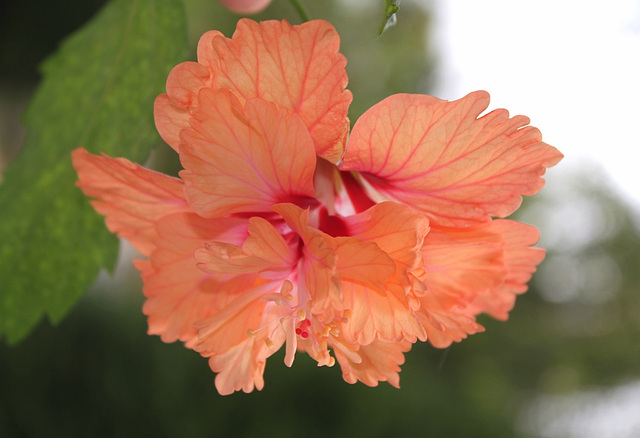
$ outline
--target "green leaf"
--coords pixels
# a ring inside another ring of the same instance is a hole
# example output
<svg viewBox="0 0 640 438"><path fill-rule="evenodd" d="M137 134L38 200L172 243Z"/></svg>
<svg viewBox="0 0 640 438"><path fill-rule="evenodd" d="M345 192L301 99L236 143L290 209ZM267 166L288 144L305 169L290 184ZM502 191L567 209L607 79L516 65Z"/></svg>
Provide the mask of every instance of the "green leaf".
<svg viewBox="0 0 640 438"><path fill-rule="evenodd" d="M377 36L379 37L391 26L395 25L396 21L396 14L400 8L399 4L401 0L385 0L385 8L383 20L378 30Z"/></svg>
<svg viewBox="0 0 640 438"><path fill-rule="evenodd" d="M150 149L160 142L153 122L153 103L155 96L163 91L166 78L171 67L187 57L186 24L181 0L112 0L95 18L65 41L58 52L42 65L44 78L26 112L27 139L22 152L6 171L0 191L0 338L4 333L9 343L15 343L28 334L46 312L53 323L57 323L95 280L100 268L113 266L117 252L117 240L107 232L102 219L93 210L80 190L74 186L77 177L70 161L70 152L81 145L92 151L127 157L138 162L144 161Z"/></svg>

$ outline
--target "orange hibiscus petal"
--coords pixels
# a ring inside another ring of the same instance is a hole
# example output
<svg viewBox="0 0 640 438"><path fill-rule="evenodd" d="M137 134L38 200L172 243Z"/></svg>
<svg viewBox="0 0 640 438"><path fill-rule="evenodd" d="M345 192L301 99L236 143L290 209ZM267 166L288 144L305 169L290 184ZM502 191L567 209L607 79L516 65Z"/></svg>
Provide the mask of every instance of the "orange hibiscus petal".
<svg viewBox="0 0 640 438"><path fill-rule="evenodd" d="M527 284L536 270L537 265L544 259L545 249L532 247L539 240L539 233L536 227L510 220L494 220L489 228L487 234L492 233L484 239L492 238L501 243L503 263L505 274L500 285L483 295L479 294L471 304L472 311L476 313L487 313L497 319L504 320L508 319L508 313L514 306L516 295L526 292L528 288Z"/></svg>
<svg viewBox="0 0 640 438"><path fill-rule="evenodd" d="M334 239L337 259L336 272L341 281L343 307L348 310L347 321L342 324L344 335L348 342L364 345L371 343L375 339L395 342L405 338L414 340L423 333L411 310L402 288L389 287L389 281L396 272L396 264L377 244L352 237L339 237Z"/></svg>
<svg viewBox="0 0 640 438"><path fill-rule="evenodd" d="M221 395L228 395L240 390L246 393L252 392L254 388L261 391L264 386L264 379L263 377L266 361L269 351L268 347L262 343L257 342L255 339L247 338L241 343L219 354L214 355L209 358L209 365L213 372L218 373L215 379L216 388Z"/></svg>
<svg viewBox="0 0 640 438"><path fill-rule="evenodd" d="M345 68L346 60L339 52L339 37L332 25L325 21L317 20L293 27L285 21L264 21L259 23L244 18L238 22L233 38L226 38L216 31L205 34L198 45L198 60L210 70L212 78L211 87L215 89L229 89L242 102L253 97L258 97L299 114L310 132L318 155L335 163L342 157L350 123L346 115L353 95L345 89L348 80Z"/></svg>
<svg viewBox="0 0 640 438"><path fill-rule="evenodd" d="M389 284L389 279L395 275L397 267L393 259L374 242L367 242L358 237L332 237L316 229L309 226L309 212L291 204L282 204L273 207L285 220L292 229L301 236L304 242L304 270L303 285L309 292L312 301L312 312L316 315L322 315L322 319L327 322L347 308L346 322L342 324L345 338L351 343L368 344L377 339L394 342L404 339L424 338L424 332L417 321L405 295L406 290ZM377 231L371 231L371 237L377 234L380 239L384 241L384 226L378 225ZM354 228L358 228L358 223L354 220ZM387 209L381 206L380 213ZM367 220L365 216L359 219Z"/></svg>
<svg viewBox="0 0 640 438"><path fill-rule="evenodd" d="M189 121L192 112L198 105L199 90L210 85L211 74L205 66L195 62L184 62L173 68L168 77L166 85L167 93L159 95L155 100L154 107L155 124L162 138L174 149L178 151L181 130L190 126Z"/></svg>
<svg viewBox="0 0 640 438"><path fill-rule="evenodd" d="M406 340L396 343L387 343L380 341L375 341L365 346L354 346L343 343L334 342L333 345L336 358L341 367L344 380L349 383L360 381L371 388L377 386L379 381L387 381L394 387L399 388L399 375L400 367L404 362L404 353L410 350L412 344ZM358 360L353 360L355 355Z"/></svg>
<svg viewBox="0 0 640 438"><path fill-rule="evenodd" d="M209 365L216 374L216 386L220 394L224 395L240 390L250 392L255 388L261 390L264 384L262 376L266 359L280 349L285 340L285 332L280 326L281 308L271 302L267 302L261 298L277 289L277 282L270 282L247 289L236 295L234 299L209 318L194 325L198 330L198 340L192 348L205 357L209 357Z"/></svg>
<svg viewBox="0 0 640 438"><path fill-rule="evenodd" d="M263 284L255 283L253 287L240 291L229 300L224 307L219 308L217 312L206 319L196 322L195 326L198 330L198 340L193 348L204 356L209 356L225 352L233 346L245 341L249 336L248 332L256 330L262 327L264 318L272 321L274 325L279 323L276 316L268 317L266 310L269 303L261 298L278 288L276 282ZM263 330L263 334L269 334L267 330Z"/></svg>
<svg viewBox="0 0 640 438"><path fill-rule="evenodd" d="M352 342L368 344L376 337L389 341L396 341L403 338L414 340L425 336L412 311L416 305L412 303L408 295L410 288L408 272L416 267L421 258L420 250L425 236L429 229L427 220L424 216L405 206L391 202L384 202L374 206L362 213L344 218L349 234L376 244L376 248L384 253L392 263L387 270L373 266L365 266L362 277L343 275L341 265L346 257L338 257L338 271L341 278L353 282L344 289L345 307L351 310L352 314L345 325L346 337ZM383 286L361 287L384 273ZM355 255L347 259L361 260ZM370 278L366 278L367 272Z"/></svg>
<svg viewBox="0 0 640 438"><path fill-rule="evenodd" d="M405 203L425 213L433 224L448 226L465 226L488 221L491 216L503 217L513 212L521 204L521 195L533 195L542 188L545 169L557 163L563 157L556 149L542 142L540 131L528 125L529 119L523 116L509 117L507 110L499 109L477 118L489 105L489 94L480 90L452 103L431 96L402 94L391 96L370 109L357 121L352 132L342 169L362 172L362 176L374 189L385 197Z"/></svg>
<svg viewBox="0 0 640 438"><path fill-rule="evenodd" d="M488 226L481 225L477 227L461 228L445 228L433 227L425 240L422 250L425 271L424 282L427 288L427 294L432 291L462 299L468 302L472 301L477 295L482 294L500 285L506 277L506 269L504 265L502 242L488 230Z"/></svg>
<svg viewBox="0 0 640 438"><path fill-rule="evenodd" d="M388 279L393 276L396 270L394 261L374 242L366 242L359 238L351 237L339 237L331 239L337 259L336 267L337 275L344 280L349 280L361 283L374 290L376 290L380 293L384 293L385 286Z"/></svg>
<svg viewBox="0 0 640 438"><path fill-rule="evenodd" d="M164 141L177 151L180 143L179 133L183 129L189 126L190 113L186 110L172 105L167 94L162 94L157 97L154 104L155 125L160 135Z"/></svg>
<svg viewBox="0 0 640 438"><path fill-rule="evenodd" d="M535 227L510 220L496 220L474 227L456 229L448 228L434 228L426 239L422 250L426 271L424 282L429 290L460 298L469 304L465 314L474 315L484 312L500 319L506 319L515 301L515 295L527 291L527 283L544 257L544 249L530 247L538 241L539 233Z"/></svg>
<svg viewBox="0 0 640 438"><path fill-rule="evenodd" d="M148 316L149 334L160 335L164 343L179 340L186 342L188 347L192 347L197 330L193 327L196 322L209 317L223 307L236 295L252 285L253 279L248 276L231 277L223 275L211 275L197 268L194 258L194 251L207 240L223 240L240 244L246 237L246 220L235 218L228 218L212 220L203 218L193 213L177 213L161 219L156 226L157 237L154 241L155 248L148 261L136 261L136 267L140 270L144 285L143 292L147 299L143 306L143 313Z"/></svg>
<svg viewBox="0 0 640 438"><path fill-rule="evenodd" d="M363 345L368 345L376 339L387 342L398 342L404 339L414 342L418 339L425 339L424 331L417 319L403 291L396 288L391 288L382 293L363 284L347 280L342 280L343 307L350 312L347 320L342 326L345 338L348 342Z"/></svg>
<svg viewBox="0 0 640 438"><path fill-rule="evenodd" d="M239 274L256 273L269 270L272 277L275 272L285 273L293 269L296 262L294 255L282 236L268 221L259 217L249 219L248 231L249 235L241 247L223 242L206 243L204 248L199 248L195 253L195 259L198 263L198 267L206 272L213 273Z"/></svg>
<svg viewBox="0 0 640 438"><path fill-rule="evenodd" d="M425 216L406 206L392 202L383 202L375 205L362 213L344 218L349 234L363 239L363 240L375 242L383 251L391 257L401 270L405 271L413 269L421 258L419 251L429 230L428 221Z"/></svg>
<svg viewBox="0 0 640 438"><path fill-rule="evenodd" d="M180 174L186 184L186 196L193 210L206 217L214 217L243 212L267 212L273 204L314 196L313 175L316 159L311 139L306 128L298 116L259 99L249 99L243 108L229 92L203 89L200 94L198 111L193 116L192 129L184 129L181 134L180 158L185 169Z"/></svg>
<svg viewBox="0 0 640 438"><path fill-rule="evenodd" d="M530 247L538 241L539 233L534 227L509 220L495 220L488 223L466 228L450 228L434 227L426 238L422 250L424 261L424 273L419 277L425 289L420 296L421 307L417 313L431 343L438 347L444 347L482 329L475 321L476 314L485 313L504 320L513 306L516 294L523 293L527 288L526 284L544 256L544 250Z"/></svg>
<svg viewBox="0 0 640 438"><path fill-rule="evenodd" d="M127 240L144 255L149 255L153 247L153 240L157 235L155 224L162 218L173 213L191 211L183 193L184 185L182 181L145 168L122 158L111 158L105 155L99 156L88 153L85 149L80 148L72 151L72 159L79 178L78 185L86 195L95 199L92 204L96 211L106 217L105 222L110 231Z"/></svg>
<svg viewBox="0 0 640 438"><path fill-rule="evenodd" d="M311 299L311 311L326 320L331 320L335 313L342 310L342 298L340 290L340 282L335 273L336 259L335 251L329 241L329 236L310 226L309 210L304 210L293 204L285 203L273 206L272 210L281 215L293 232L300 236L304 245L302 256L301 274L298 279L298 288L300 296L300 304L307 304Z"/></svg>
<svg viewBox="0 0 640 438"><path fill-rule="evenodd" d="M438 291L428 292L420 299L421 303L421 309L415 313L427 334L427 339L435 348L445 348L449 346L454 342L459 342L469 335L484 331L484 328L476 322L474 318L466 314L466 303L462 300L443 294Z"/></svg>

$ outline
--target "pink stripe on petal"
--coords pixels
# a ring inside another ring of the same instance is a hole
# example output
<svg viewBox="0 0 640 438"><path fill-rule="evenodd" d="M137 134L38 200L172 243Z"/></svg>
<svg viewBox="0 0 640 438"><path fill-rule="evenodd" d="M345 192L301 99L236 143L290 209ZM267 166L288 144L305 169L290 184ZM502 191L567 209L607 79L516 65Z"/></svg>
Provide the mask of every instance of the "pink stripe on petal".
<svg viewBox="0 0 640 438"><path fill-rule="evenodd" d="M285 21L264 21L259 23L246 19L241 19L232 38L226 38L220 34L207 33L198 48L198 60L212 71L213 89L228 89L242 102L253 97L258 97L299 114L310 132L318 155L334 163L339 161L343 155L346 137L349 129L348 110L352 97L350 91L345 90L348 80L345 68L346 60L338 51L340 42L339 37L332 25L325 21L317 20L294 26Z"/></svg>
<svg viewBox="0 0 640 438"><path fill-rule="evenodd" d="M510 119L506 110L497 110L478 118L488 105L490 96L480 90L452 103L429 96L401 94L389 97L370 109L357 121L352 132L342 168L361 172L363 177L376 191L389 198L409 205L425 213L433 224L448 226L465 226L488 221L493 216L505 217L519 207L522 195L533 195L542 188L545 169L556 164L563 157L556 149L542 142L540 131L527 125L530 119L519 115Z"/></svg>
<svg viewBox="0 0 640 438"><path fill-rule="evenodd" d="M281 202L301 202L314 197L313 176L316 159L311 139L306 128L298 116L259 99L249 99L243 108L229 92L203 89L200 94L198 111L193 114L192 128L183 130L181 135L180 158L185 169L180 174L186 184L186 196L194 210L205 217L218 217L234 213L251 212L268 212L273 204Z"/></svg>

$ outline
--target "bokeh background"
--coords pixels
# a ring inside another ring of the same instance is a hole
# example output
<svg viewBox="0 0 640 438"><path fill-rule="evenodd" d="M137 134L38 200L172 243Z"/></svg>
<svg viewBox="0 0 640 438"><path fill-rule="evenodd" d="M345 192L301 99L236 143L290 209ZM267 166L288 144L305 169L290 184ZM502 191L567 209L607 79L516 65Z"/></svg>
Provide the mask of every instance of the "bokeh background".
<svg viewBox="0 0 640 438"><path fill-rule="evenodd" d="M338 368L319 368L305 355L298 355L292 368L285 367L280 353L268 361L263 392L218 396L206 360L179 344L163 344L158 337L147 337L139 277L129 261L136 255L124 245L115 273L102 272L91 290L56 328L45 319L29 337L12 348L0 340L0 437L152 436L161 437L217 436L259 437L327 436L640 437L640 218L635 200L624 196L597 163L582 162L581 166L559 166L548 173L548 186L535 198L527 199L516 218L540 227L548 255L531 283L530 292L520 297L507 323L481 318L486 331L443 350L419 343L407 355L399 391L384 383L376 388L345 384ZM382 1L303 1L313 17L330 20L340 32L354 99L350 114L352 120L373 104L394 92L430 93L442 88L442 50L437 33L440 2L402 1L397 24L378 39L375 35L382 18ZM104 0L11 0L0 3L0 168L4 168L18 152L25 135L19 119L40 79L37 66L66 37L82 25L104 4ZM211 0L184 0L189 26L190 47L194 49L201 33L215 27L230 36L238 18ZM295 23L300 19L287 1L277 0L255 19L286 18ZM177 161L167 146L159 144L149 163L167 172L177 171Z"/></svg>

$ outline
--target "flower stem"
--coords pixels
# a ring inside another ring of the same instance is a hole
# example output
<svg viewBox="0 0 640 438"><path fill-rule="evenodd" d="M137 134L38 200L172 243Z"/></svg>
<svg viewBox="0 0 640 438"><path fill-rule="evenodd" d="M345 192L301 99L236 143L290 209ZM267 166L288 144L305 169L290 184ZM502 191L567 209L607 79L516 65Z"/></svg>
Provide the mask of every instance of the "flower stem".
<svg viewBox="0 0 640 438"><path fill-rule="evenodd" d="M296 10L300 16L303 22L307 22L311 20L308 13L305 8L299 0L290 0L290 2Z"/></svg>

